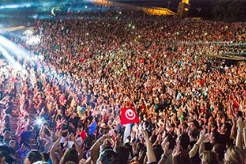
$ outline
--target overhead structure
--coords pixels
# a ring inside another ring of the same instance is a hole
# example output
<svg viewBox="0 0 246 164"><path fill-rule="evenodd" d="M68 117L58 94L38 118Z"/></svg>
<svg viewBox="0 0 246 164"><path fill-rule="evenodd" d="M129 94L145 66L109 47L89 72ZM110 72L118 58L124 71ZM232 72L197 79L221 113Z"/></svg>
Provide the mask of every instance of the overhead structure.
<svg viewBox="0 0 246 164"><path fill-rule="evenodd" d="M116 6L129 9L134 10L143 11L148 14L153 15L166 15L170 16L172 15L176 15L176 13L166 8L152 7L143 7L135 6L123 3L115 2L107 0L90 0L96 4L98 4L108 6Z"/></svg>
<svg viewBox="0 0 246 164"><path fill-rule="evenodd" d="M0 29L0 35L2 33L15 31L20 30L25 28L25 26L18 26L16 27L4 28Z"/></svg>
<svg viewBox="0 0 246 164"><path fill-rule="evenodd" d="M183 1L179 3L177 14L178 16L183 18L188 17L188 15L190 7L189 0L181 0Z"/></svg>

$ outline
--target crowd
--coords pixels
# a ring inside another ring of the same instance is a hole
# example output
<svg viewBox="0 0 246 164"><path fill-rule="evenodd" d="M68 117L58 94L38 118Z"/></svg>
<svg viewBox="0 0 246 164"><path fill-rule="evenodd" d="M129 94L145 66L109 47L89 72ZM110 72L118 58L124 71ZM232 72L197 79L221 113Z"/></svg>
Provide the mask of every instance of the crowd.
<svg viewBox="0 0 246 164"><path fill-rule="evenodd" d="M18 38L8 37L14 42L30 52L30 56L25 58L17 58L22 67L22 71L14 72L14 67L5 67L1 77L1 97L4 102L1 112L0 164L7 163L35 163L70 164L74 163L107 164L139 164L143 163L156 164L244 164L246 160L245 152L246 144L246 91L245 80L246 66L244 62L238 65L213 64L214 59L207 58L205 54L214 54L219 55L225 52L220 47L226 45L244 43L246 26L244 23L230 23L195 20L187 20L147 15L141 12L114 12L103 13L95 12L76 15L71 13L63 19L37 20L36 25L37 33L41 33L42 39L40 45L27 45ZM122 125L120 121L120 109L126 107L135 108L139 118L140 123ZM13 113L18 114L16 138L10 138L10 121ZM31 150L29 146L31 137L37 140L37 150ZM19 109L13 109L12 105L14 100L19 97ZM17 96L18 86L21 92Z"/></svg>

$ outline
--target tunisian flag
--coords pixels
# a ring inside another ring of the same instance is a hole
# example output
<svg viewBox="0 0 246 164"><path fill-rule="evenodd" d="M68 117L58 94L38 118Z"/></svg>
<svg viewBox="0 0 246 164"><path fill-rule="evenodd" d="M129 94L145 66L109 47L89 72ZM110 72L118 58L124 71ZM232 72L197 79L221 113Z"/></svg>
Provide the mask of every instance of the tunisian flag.
<svg viewBox="0 0 246 164"><path fill-rule="evenodd" d="M121 123L122 125L126 124L130 124L139 122L139 119L137 114L135 110L136 109L130 108L122 108L121 111L121 117L120 115Z"/></svg>

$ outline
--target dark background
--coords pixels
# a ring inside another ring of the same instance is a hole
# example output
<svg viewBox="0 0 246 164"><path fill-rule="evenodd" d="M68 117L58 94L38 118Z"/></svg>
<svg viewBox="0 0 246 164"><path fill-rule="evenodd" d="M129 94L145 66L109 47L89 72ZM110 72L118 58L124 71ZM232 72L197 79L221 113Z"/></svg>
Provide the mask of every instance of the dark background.
<svg viewBox="0 0 246 164"><path fill-rule="evenodd" d="M12 26L15 24L26 22L30 22L37 17L43 16L43 19L50 17L51 9L56 6L56 13L60 12L65 11L70 8L76 12L83 12L96 10L99 9L86 0L0 0L0 23L0 28L5 27ZM233 22L238 21L246 21L246 0L190 0L191 8L190 6L189 17L201 17L204 19ZM140 6L149 7L160 7L167 8L169 3L169 9L175 12L177 12L178 5L181 0L110 0L113 1ZM17 5L26 4L29 3L30 5L29 7L5 8L1 8L7 5ZM85 8L86 5L89 8ZM200 12L198 10L200 7Z"/></svg>

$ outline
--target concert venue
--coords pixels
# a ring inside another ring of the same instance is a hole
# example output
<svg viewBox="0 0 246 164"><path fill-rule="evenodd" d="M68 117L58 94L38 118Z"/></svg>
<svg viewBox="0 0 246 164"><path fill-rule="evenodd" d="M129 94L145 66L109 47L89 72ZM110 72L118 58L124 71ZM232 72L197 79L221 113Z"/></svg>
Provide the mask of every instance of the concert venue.
<svg viewBox="0 0 246 164"><path fill-rule="evenodd" d="M0 164L246 164L246 1L236 0L80 0L0 0Z"/></svg>

